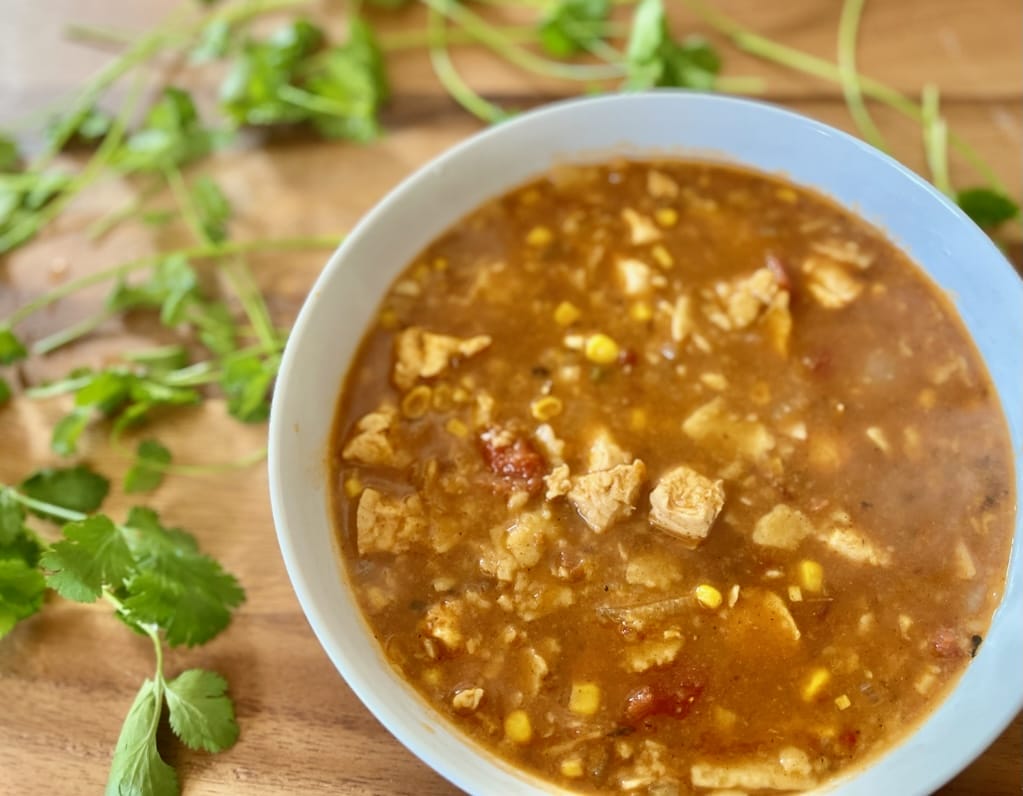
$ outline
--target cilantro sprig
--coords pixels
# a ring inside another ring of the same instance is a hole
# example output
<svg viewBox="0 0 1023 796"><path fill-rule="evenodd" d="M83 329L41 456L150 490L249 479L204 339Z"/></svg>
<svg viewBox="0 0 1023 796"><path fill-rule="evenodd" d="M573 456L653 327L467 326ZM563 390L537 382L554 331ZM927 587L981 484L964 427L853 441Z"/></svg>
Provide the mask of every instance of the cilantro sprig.
<svg viewBox="0 0 1023 796"><path fill-rule="evenodd" d="M165 526L154 510L136 506L122 524L97 512L109 486L107 480L83 466L68 469L40 471L27 478L19 488L0 484L0 638L10 632L16 624L43 609L47 588L70 601L88 603L104 600L123 623L152 640L155 658L155 673L143 682L127 714L114 751L106 793L177 794L179 784L174 770L162 760L157 744L157 730L165 708L172 731L189 748L214 753L232 747L240 734L224 678L210 670L190 669L171 679L164 672L164 646L197 645L210 641L227 627L233 611L244 601L244 593L235 578L200 550L194 537L182 529ZM48 545L28 524L28 511L63 522L58 539Z"/></svg>

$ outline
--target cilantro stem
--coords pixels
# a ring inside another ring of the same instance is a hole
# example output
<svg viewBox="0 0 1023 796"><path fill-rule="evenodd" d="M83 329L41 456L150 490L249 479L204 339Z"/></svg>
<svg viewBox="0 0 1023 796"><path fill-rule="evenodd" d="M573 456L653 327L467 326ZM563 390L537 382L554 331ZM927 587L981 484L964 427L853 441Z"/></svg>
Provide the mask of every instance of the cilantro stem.
<svg viewBox="0 0 1023 796"><path fill-rule="evenodd" d="M108 307L103 309L62 330L36 341L31 347L33 354L42 355L49 353L90 333L107 321L115 314Z"/></svg>
<svg viewBox="0 0 1023 796"><path fill-rule="evenodd" d="M945 120L941 117L939 107L939 92L937 86L929 84L924 87L922 94L922 108L923 112L922 131L925 155L934 185L947 196L954 197L955 193L949 176L947 156L947 126Z"/></svg>
<svg viewBox="0 0 1023 796"><path fill-rule="evenodd" d="M132 44L136 39L130 33L109 28L87 25L79 23L70 23L65 26L63 31L66 38L72 41L95 44L127 46Z"/></svg>
<svg viewBox="0 0 1023 796"><path fill-rule="evenodd" d="M154 680L155 684L154 694L158 705L162 706L164 681L163 670L163 650L158 628L152 624L133 621L132 625L142 630L151 640L154 646L155 668ZM113 594L107 586L103 586L101 594L103 600L113 607L117 613L123 616L128 616L128 610L122 601ZM154 722L150 729L150 734L155 735L162 710L156 710L154 718ZM125 530L125 526L117 526Z"/></svg>
<svg viewBox="0 0 1023 796"><path fill-rule="evenodd" d="M883 151L887 151L887 145L883 136L873 120L863 100L856 64L856 53L858 29L865 0L845 0L841 12L838 31L837 61L841 79L841 86L849 112L864 139L877 148Z"/></svg>
<svg viewBox="0 0 1023 796"><path fill-rule="evenodd" d="M122 222L141 212L147 201L159 193L164 186L157 180L153 180L151 184L121 207L108 212L91 224L87 230L87 235L91 241L96 241L102 238Z"/></svg>
<svg viewBox="0 0 1023 796"><path fill-rule="evenodd" d="M70 522L78 522L86 519L88 515L43 501L26 496L13 487L8 487L7 494L27 508Z"/></svg>
<svg viewBox="0 0 1023 796"><path fill-rule="evenodd" d="M560 63L537 55L506 39L500 30L464 6L452 0L421 0L424 4L441 13L471 35L479 42L510 63L526 71L542 76L574 81L597 81L624 77L626 70L623 64L599 65L581 65Z"/></svg>
<svg viewBox="0 0 1023 796"><path fill-rule="evenodd" d="M430 37L429 30L404 30L391 33L381 33L378 39L381 49L385 51L397 51L422 48L430 46ZM538 38L536 26L495 26L494 30L501 34L508 42L516 44L529 44L537 42ZM445 38L448 45L467 45L478 44L477 38L465 30L456 28L446 31ZM622 37L628 34L627 26L609 22L601 31L602 35L608 38Z"/></svg>
<svg viewBox="0 0 1023 796"><path fill-rule="evenodd" d="M741 50L759 58L829 82L840 84L842 79L839 68L831 62L760 36L729 17L710 7L701 0L683 0L705 23L731 40L733 44ZM896 90L879 81L860 75L859 84L863 94L888 106L904 116L922 123L922 110L920 106ZM992 187L1003 193L1007 192L1005 186L991 167L967 141L949 130L948 139L952 147L958 151L977 173L981 175Z"/></svg>
<svg viewBox="0 0 1023 796"><path fill-rule="evenodd" d="M341 236L306 236L290 238L261 239L196 246L152 254L94 272L64 283L20 306L3 323L13 327L40 310L83 289L147 268L168 257L181 256L193 260L204 260L215 259L234 254L292 250L334 248L341 242Z"/></svg>
<svg viewBox="0 0 1023 796"><path fill-rule="evenodd" d="M480 96L464 81L452 62L446 43L446 23L444 18L435 8L431 7L427 9L428 17L428 33L430 37L429 54L435 74L449 95L465 109L484 122L490 124L499 122L507 118L508 114L499 106L488 101Z"/></svg>

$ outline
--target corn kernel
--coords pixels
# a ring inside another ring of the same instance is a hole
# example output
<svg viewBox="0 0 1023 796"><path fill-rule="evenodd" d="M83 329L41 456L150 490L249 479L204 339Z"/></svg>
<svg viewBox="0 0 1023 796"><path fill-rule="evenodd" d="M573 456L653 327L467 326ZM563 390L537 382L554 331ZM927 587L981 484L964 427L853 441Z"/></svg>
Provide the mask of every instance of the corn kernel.
<svg viewBox="0 0 1023 796"><path fill-rule="evenodd" d="M563 408L562 400L554 396L545 396L531 402L530 408L532 416L536 419L545 422L560 414Z"/></svg>
<svg viewBox="0 0 1023 796"><path fill-rule="evenodd" d="M378 320L381 327L387 330L391 330L396 328L398 324L398 319L396 313L392 310L386 309L380 312Z"/></svg>
<svg viewBox="0 0 1023 796"><path fill-rule="evenodd" d="M613 364L617 359L619 352L619 348L616 342L606 334L598 333L587 338L584 348L584 353L587 359L596 364L605 365Z"/></svg>
<svg viewBox="0 0 1023 796"><path fill-rule="evenodd" d="M456 437L464 439L468 436L468 428L463 422L456 418L450 418L445 425L446 431Z"/></svg>
<svg viewBox="0 0 1023 796"><path fill-rule="evenodd" d="M661 243L653 246L650 252L652 257L659 266L664 269L671 268L674 264L674 259L665 247Z"/></svg>
<svg viewBox="0 0 1023 796"><path fill-rule="evenodd" d="M635 407L630 410L629 417L629 424L631 430L638 431L643 431L647 426L647 414L644 408Z"/></svg>
<svg viewBox="0 0 1023 796"><path fill-rule="evenodd" d="M563 327L569 326L579 319L581 312L576 306L567 301L563 301L555 308L554 315L554 319L557 324Z"/></svg>
<svg viewBox="0 0 1023 796"><path fill-rule="evenodd" d="M553 235L550 229L543 226L536 226L527 233L526 240L527 244L534 247L543 247L549 245L553 238Z"/></svg>
<svg viewBox="0 0 1023 796"><path fill-rule="evenodd" d="M643 301L639 301L630 306L630 317L634 320L640 322L645 322L650 320L653 315L652 309L648 303Z"/></svg>
<svg viewBox="0 0 1023 796"><path fill-rule="evenodd" d="M723 598L719 590L712 586L707 584L701 584L696 587L694 592L697 601L706 608L713 610L717 609L722 604Z"/></svg>
<svg viewBox="0 0 1023 796"><path fill-rule="evenodd" d="M344 481L344 486L345 494L350 498L356 498L363 490L363 486L357 475L353 475Z"/></svg>
<svg viewBox="0 0 1023 796"><path fill-rule="evenodd" d="M813 670L807 679L802 689L802 698L806 701L812 701L821 691L826 686L830 679L830 674L826 669L818 668Z"/></svg>
<svg viewBox="0 0 1023 796"><path fill-rule="evenodd" d="M802 560L798 566L798 575L801 587L809 592L818 593L822 591L823 585L823 568L818 562L811 560Z"/></svg>
<svg viewBox="0 0 1023 796"><path fill-rule="evenodd" d="M583 774L583 768L582 761L577 757L572 757L562 761L560 765L560 771L563 776L570 778L580 778Z"/></svg>
<svg viewBox="0 0 1023 796"><path fill-rule="evenodd" d="M429 266L425 264L421 264L415 269L414 276L418 281L425 281L429 277L431 272Z"/></svg>
<svg viewBox="0 0 1023 796"><path fill-rule="evenodd" d="M518 744L524 744L529 743L532 737L532 726L528 715L522 710L514 710L505 717L504 724L504 729L506 738L511 741Z"/></svg>
<svg viewBox="0 0 1023 796"><path fill-rule="evenodd" d="M845 710L851 706L851 701L846 694L842 694L834 700L836 705L839 710Z"/></svg>
<svg viewBox="0 0 1023 796"><path fill-rule="evenodd" d="M800 587L796 585L790 585L788 588L788 594L790 602L801 602L803 598L802 592Z"/></svg>
<svg viewBox="0 0 1023 796"><path fill-rule="evenodd" d="M796 202L798 198L798 195L795 190L787 187L782 187L777 189L775 193L778 199L784 202L791 204Z"/></svg>
<svg viewBox="0 0 1023 796"><path fill-rule="evenodd" d="M437 257L433 262L433 266L434 270L439 271L444 271L448 269L449 264L447 259L443 257Z"/></svg>
<svg viewBox="0 0 1023 796"><path fill-rule="evenodd" d="M470 395L468 391L464 387L458 386L452 391L452 398L456 404L463 404L469 401Z"/></svg>
<svg viewBox="0 0 1023 796"><path fill-rule="evenodd" d="M599 686L593 683L573 683L569 704L569 710L577 715L592 716L598 711L601 699L601 692Z"/></svg>
<svg viewBox="0 0 1023 796"><path fill-rule="evenodd" d="M423 680L427 685L435 687L441 683L442 675L441 670L436 667L427 668L423 673Z"/></svg>
<svg viewBox="0 0 1023 796"><path fill-rule="evenodd" d="M425 385L418 385L408 392L404 397L401 404L402 413L406 418L413 419L417 419L423 417L430 408L432 400L432 392L431 388Z"/></svg>
<svg viewBox="0 0 1023 796"><path fill-rule="evenodd" d="M671 227L678 223L678 214L676 210L672 208L659 208L654 212L654 217L658 224L664 227Z"/></svg>

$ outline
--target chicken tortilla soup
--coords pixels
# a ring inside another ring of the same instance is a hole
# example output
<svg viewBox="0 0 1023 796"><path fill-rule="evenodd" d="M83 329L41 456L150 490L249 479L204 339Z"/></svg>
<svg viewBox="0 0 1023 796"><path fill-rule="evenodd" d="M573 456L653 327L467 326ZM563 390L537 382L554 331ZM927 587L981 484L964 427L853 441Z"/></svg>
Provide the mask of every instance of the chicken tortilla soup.
<svg viewBox="0 0 1023 796"><path fill-rule="evenodd" d="M878 231L819 195L776 178L709 162L619 162L558 169L481 207L434 241L392 284L359 348L340 398L331 450L333 509L348 577L371 629L393 667L462 732L516 766L570 790L670 795L806 790L862 764L902 739L939 704L979 650L1003 588L1014 520L1013 466L1005 420L984 366L945 297Z"/></svg>

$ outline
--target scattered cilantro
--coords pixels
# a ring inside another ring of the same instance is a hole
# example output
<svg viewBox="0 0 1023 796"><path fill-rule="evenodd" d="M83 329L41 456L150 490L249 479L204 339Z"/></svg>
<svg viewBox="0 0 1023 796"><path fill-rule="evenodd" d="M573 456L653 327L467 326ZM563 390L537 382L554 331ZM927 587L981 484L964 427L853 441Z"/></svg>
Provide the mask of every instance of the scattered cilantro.
<svg viewBox="0 0 1023 796"><path fill-rule="evenodd" d="M45 582L41 573L31 565L20 559L0 559L0 638L6 635L17 622L39 611L42 605L45 589Z"/></svg>
<svg viewBox="0 0 1023 796"><path fill-rule="evenodd" d="M157 488L164 479L164 467L171 462L171 454L169 450L155 439L142 440L137 449L137 458L126 474L124 480L124 492L129 493L149 492Z"/></svg>
<svg viewBox="0 0 1023 796"><path fill-rule="evenodd" d="M191 63L201 63L222 57L228 53L232 44L232 32L230 24L225 19L215 19L202 28L197 44L193 48L190 54Z"/></svg>
<svg viewBox="0 0 1023 796"><path fill-rule="evenodd" d="M174 679L166 683L166 698L169 710L170 725L177 736L190 748L215 753L231 747L237 739L239 733L231 700L225 695L227 684L223 677L215 673L193 668L184 672Z"/></svg>
<svg viewBox="0 0 1023 796"><path fill-rule="evenodd" d="M0 173L13 172L17 170L20 164L20 156L17 143L12 137L0 132Z"/></svg>
<svg viewBox="0 0 1023 796"><path fill-rule="evenodd" d="M275 379L280 360L279 355L261 358L257 353L229 358L225 362L220 385L228 399L228 410L232 416L244 422L260 422L269 416L269 393Z"/></svg>
<svg viewBox="0 0 1023 796"><path fill-rule="evenodd" d="M638 90L659 87L670 87L712 90L721 66L720 59L713 47L702 37L691 36L680 42L673 40L661 0L641 0L635 11L626 56L628 73L627 88Z"/></svg>
<svg viewBox="0 0 1023 796"><path fill-rule="evenodd" d="M163 761L159 754L156 743L156 734L162 709L162 682L146 679L139 691L124 722L115 748L108 782L105 792L106 796L177 796L180 791L175 771Z"/></svg>
<svg viewBox="0 0 1023 796"><path fill-rule="evenodd" d="M406 6L410 4L413 0L364 0L365 5L386 10L395 10Z"/></svg>
<svg viewBox="0 0 1023 796"><path fill-rule="evenodd" d="M1017 217L1020 212L1019 204L1004 194L992 188L972 188L959 191L956 197L957 204L975 223L984 228L992 228Z"/></svg>
<svg viewBox="0 0 1023 796"><path fill-rule="evenodd" d="M205 175L198 178L193 184L191 190L191 199L198 215L204 235L209 242L216 243L223 242L227 237L227 223L231 215L231 207L225 195L215 181Z"/></svg>
<svg viewBox="0 0 1023 796"><path fill-rule="evenodd" d="M12 393L8 382L2 377L0 377L0 408L9 401Z"/></svg>
<svg viewBox="0 0 1023 796"><path fill-rule="evenodd" d="M70 456L77 452L78 441L90 421L91 412L78 407L57 421L51 434L51 449L60 456Z"/></svg>
<svg viewBox="0 0 1023 796"><path fill-rule="evenodd" d="M114 162L124 171L159 171L180 167L209 153L216 140L214 133L203 126L191 95L182 89L168 86L148 112L140 128L129 136L118 152Z"/></svg>
<svg viewBox="0 0 1023 796"><path fill-rule="evenodd" d="M93 145L102 140L110 130L114 120L110 114L100 108L93 106L76 119L59 117L52 122L47 130L47 134L53 144L63 149L78 145Z"/></svg>
<svg viewBox="0 0 1023 796"><path fill-rule="evenodd" d="M106 497L109 490L109 480L83 465L67 468L45 468L38 470L21 483L21 491L31 499L76 512L89 513L97 509ZM44 511L40 511L41 516L51 516Z"/></svg>
<svg viewBox="0 0 1023 796"><path fill-rule="evenodd" d="M95 515L78 522L69 523L62 528L63 539L55 543L42 557L40 565L50 572L46 583L64 598L80 602L92 602L99 598L104 585L122 584L133 571L134 561L121 530L105 515Z"/></svg>
<svg viewBox="0 0 1023 796"><path fill-rule="evenodd" d="M37 536L25 525L25 509L15 498L11 489L0 485L0 560L19 560L31 567L35 567L42 552L42 547Z"/></svg>
<svg viewBox="0 0 1023 796"><path fill-rule="evenodd" d="M132 578L127 586L129 596L124 602L128 615L137 622L155 624L164 630L167 642L173 646L184 644L191 646L204 643L224 629L230 621L231 611L244 600L244 593L233 576L225 572L215 560L200 553L193 537L180 529L163 527L153 510L136 507L131 512L125 524L129 530L128 541L139 564L139 573Z"/></svg>
<svg viewBox="0 0 1023 796"><path fill-rule="evenodd" d="M18 338L10 327L4 326L0 326L0 365L9 365L24 358L27 354L27 350L22 341Z"/></svg>
<svg viewBox="0 0 1023 796"><path fill-rule="evenodd" d="M610 0L558 0L543 17L539 25L538 30L541 45L553 56L563 58L569 57L587 49L595 43L602 40L610 8Z"/></svg>

